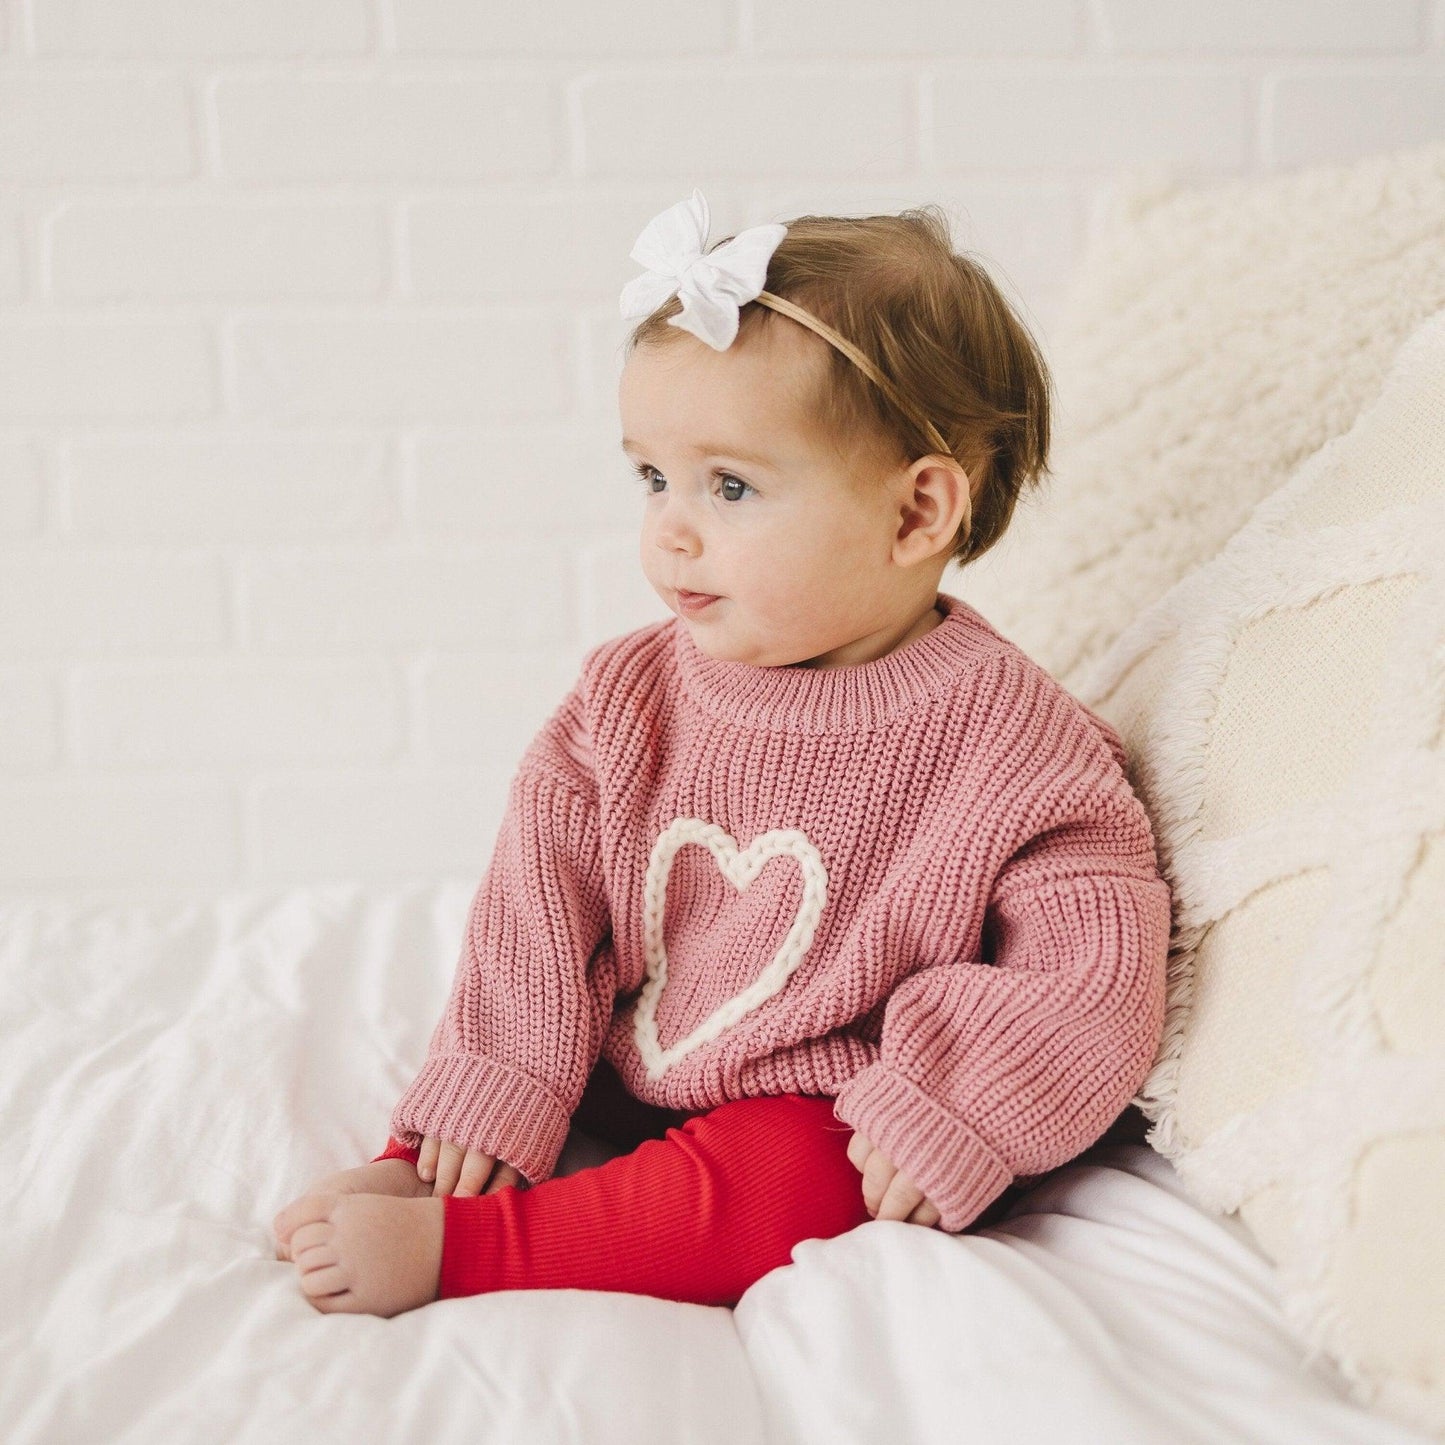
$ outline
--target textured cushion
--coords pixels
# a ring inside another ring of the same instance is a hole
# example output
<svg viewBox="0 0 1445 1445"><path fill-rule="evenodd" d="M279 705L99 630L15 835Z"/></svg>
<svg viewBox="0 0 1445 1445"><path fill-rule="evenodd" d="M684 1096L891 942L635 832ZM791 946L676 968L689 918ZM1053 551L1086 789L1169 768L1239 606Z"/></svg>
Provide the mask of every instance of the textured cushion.
<svg viewBox="0 0 1445 1445"><path fill-rule="evenodd" d="M1146 1141L1173 1161L1187 1189L1206 1206L1237 1213L1277 1263L1288 1312L1311 1344L1335 1358L1359 1401L1445 1436L1445 799L1445 309L1421 324L1397 351L1375 399L1346 433L1327 442L1259 505L1222 548L1136 617L1077 683L1078 696L1119 729L1176 898L1162 1054L1136 1100L1153 1124Z"/></svg>
<svg viewBox="0 0 1445 1445"><path fill-rule="evenodd" d="M1212 556L1252 509L1325 441L1344 432L1374 396L1399 342L1445 302L1445 146L1445 142L1341 166L1199 186L1124 187L1071 284L1057 335L1044 338L1058 390L1052 468L1041 492L1026 495L1005 538L948 588L978 608L1067 685L1147 606L1191 566Z"/></svg>

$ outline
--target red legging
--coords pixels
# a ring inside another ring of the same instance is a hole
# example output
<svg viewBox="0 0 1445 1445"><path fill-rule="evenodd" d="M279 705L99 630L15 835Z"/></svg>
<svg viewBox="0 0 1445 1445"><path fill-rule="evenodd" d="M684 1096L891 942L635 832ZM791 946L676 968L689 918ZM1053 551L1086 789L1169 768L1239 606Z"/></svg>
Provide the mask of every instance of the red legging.
<svg viewBox="0 0 1445 1445"><path fill-rule="evenodd" d="M833 1118L833 1097L793 1093L736 1100L697 1114L654 1109L629 1095L604 1059L573 1120L588 1133L632 1150L600 1164L523 1189L512 1185L487 1196L446 1196L439 1299L510 1289L574 1288L635 1293L683 1302L732 1307L755 1280L789 1261L796 1242L842 1234L869 1219L860 1174L846 1155L852 1129ZM380 1158L401 1157L415 1163L419 1153L392 1140Z"/></svg>

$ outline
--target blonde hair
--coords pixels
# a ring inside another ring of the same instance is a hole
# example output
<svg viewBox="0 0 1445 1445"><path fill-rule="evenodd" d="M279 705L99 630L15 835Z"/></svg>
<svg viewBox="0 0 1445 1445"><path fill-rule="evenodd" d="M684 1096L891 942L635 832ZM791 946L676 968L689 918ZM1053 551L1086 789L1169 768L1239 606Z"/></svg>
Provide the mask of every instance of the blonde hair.
<svg viewBox="0 0 1445 1445"><path fill-rule="evenodd" d="M892 214L857 217L806 215L787 222L787 233L769 258L765 290L807 310L857 347L893 385L891 397L838 348L820 339L830 358L821 388L804 405L842 457L864 453L901 466L937 451L929 423L974 482L974 499L948 549L960 565L981 556L1003 536L1024 487L1047 474L1052 380L1040 348L981 265L953 249L947 215L931 203ZM675 294L634 327L625 349L675 342L682 330L666 323L682 309ZM760 301L741 306L737 342L772 324L798 324Z"/></svg>

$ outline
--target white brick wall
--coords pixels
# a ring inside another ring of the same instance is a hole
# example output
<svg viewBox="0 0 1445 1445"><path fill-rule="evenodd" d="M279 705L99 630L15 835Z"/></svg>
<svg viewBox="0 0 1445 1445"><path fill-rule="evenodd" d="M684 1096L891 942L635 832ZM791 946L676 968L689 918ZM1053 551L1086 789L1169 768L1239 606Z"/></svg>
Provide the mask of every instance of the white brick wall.
<svg viewBox="0 0 1445 1445"><path fill-rule="evenodd" d="M635 537L637 493L616 451L617 291L637 270L626 254L645 220L700 185L720 233L804 210L884 210L935 199L955 216L957 244L984 256L1044 340L1106 190L1122 172L1259 173L1445 137L1445 0L692 0L557 0L546 6L422 0L0 0L0 892L147 893L342 877L477 877L489 859L513 766L595 642L668 614L640 576Z"/></svg>

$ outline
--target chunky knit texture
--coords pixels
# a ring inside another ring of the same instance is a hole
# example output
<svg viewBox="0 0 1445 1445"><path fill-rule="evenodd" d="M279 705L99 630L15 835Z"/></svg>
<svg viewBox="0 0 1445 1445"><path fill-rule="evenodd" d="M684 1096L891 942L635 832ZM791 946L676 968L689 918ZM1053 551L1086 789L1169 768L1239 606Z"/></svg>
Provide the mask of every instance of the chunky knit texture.
<svg viewBox="0 0 1445 1445"><path fill-rule="evenodd" d="M940 1208L942 1230L961 1231L1015 1179L1039 1175L1072 1159L1108 1129L1148 1073L1161 1040L1171 907L1148 816L1129 784L1118 735L962 600L939 592L940 623L882 659L846 668L766 667L708 657L677 618L614 637L586 654L579 679L529 746L514 777L493 857L475 894L451 992L419 1073L393 1110L389 1152L412 1156L424 1133L501 1158L534 1184L551 1176L593 1066L603 1054L635 1097L659 1108L698 1114L732 1099L789 1092L834 1096L834 1117L864 1135Z"/></svg>

